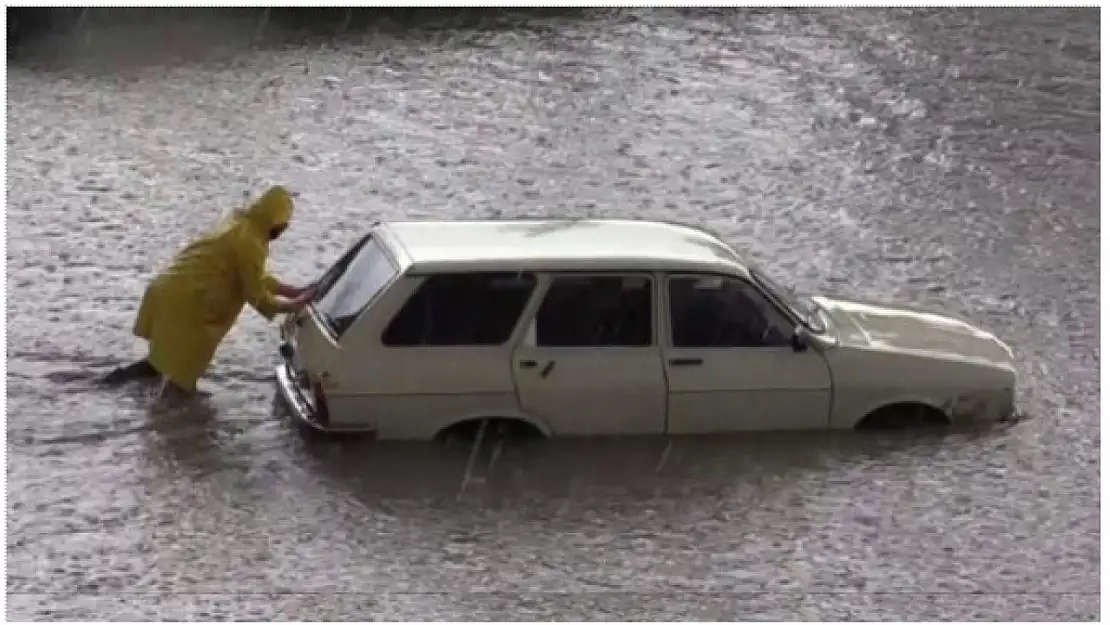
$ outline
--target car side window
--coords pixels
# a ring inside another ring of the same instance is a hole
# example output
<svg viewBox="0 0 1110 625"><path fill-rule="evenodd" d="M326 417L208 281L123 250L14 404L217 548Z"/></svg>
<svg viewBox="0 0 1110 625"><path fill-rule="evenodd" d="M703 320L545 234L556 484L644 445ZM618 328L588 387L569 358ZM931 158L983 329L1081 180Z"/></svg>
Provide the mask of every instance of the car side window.
<svg viewBox="0 0 1110 625"><path fill-rule="evenodd" d="M472 273L468 274L445 274L429 276L403 306L386 328L382 336L382 343L387 346L429 346L500 345L509 339L536 285L536 276L530 273Z"/></svg>
<svg viewBox="0 0 1110 625"><path fill-rule="evenodd" d="M788 346L793 329L788 319L759 291L752 284L740 279L714 276L676 276L669 280L668 288L673 346L682 348L717 347L755 347Z"/></svg>
<svg viewBox="0 0 1110 625"><path fill-rule="evenodd" d="M653 344L653 290L651 276L584 276L558 276L554 278L536 315L535 324L535 342L536 346L569 347L623 346L628 347L649 346Z"/></svg>

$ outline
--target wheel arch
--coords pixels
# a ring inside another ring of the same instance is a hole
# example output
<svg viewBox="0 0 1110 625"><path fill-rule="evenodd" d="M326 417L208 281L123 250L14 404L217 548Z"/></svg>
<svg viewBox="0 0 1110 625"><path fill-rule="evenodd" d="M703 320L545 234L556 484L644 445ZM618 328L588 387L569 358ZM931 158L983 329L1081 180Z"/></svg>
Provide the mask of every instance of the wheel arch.
<svg viewBox="0 0 1110 625"><path fill-rule="evenodd" d="M446 433L454 429L465 428L474 423L473 427L480 427L480 423L485 420L504 422L515 422L533 430L544 438L550 438L553 434L551 428L541 421L523 413L514 413L509 412L494 414L475 414L462 416L448 420L439 426L432 436L432 440L441 440Z"/></svg>
<svg viewBox="0 0 1110 625"><path fill-rule="evenodd" d="M865 429L875 424L883 415L895 413L904 413L912 411L925 411L928 421L933 423L950 425L953 421L952 417L942 404L934 400L918 396L905 396L878 402L856 419L853 425L853 429Z"/></svg>

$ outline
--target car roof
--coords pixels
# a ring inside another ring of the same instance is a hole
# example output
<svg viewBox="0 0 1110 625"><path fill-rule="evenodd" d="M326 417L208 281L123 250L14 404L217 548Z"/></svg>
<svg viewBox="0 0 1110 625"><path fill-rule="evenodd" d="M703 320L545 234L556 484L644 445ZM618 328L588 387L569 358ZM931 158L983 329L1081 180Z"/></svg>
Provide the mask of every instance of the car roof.
<svg viewBox="0 0 1110 625"><path fill-rule="evenodd" d="M747 276L747 264L739 254L712 234L695 227L667 222L621 219L534 219L530 220L408 221L384 222L378 225L407 257L408 272L418 274L469 271L632 271L678 271L720 273Z"/></svg>

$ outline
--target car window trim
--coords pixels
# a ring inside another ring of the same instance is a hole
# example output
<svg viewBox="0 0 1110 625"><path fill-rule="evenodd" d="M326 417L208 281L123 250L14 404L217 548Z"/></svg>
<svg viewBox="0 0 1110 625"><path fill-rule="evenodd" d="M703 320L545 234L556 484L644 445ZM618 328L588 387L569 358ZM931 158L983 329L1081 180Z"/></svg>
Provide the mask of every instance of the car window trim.
<svg viewBox="0 0 1110 625"><path fill-rule="evenodd" d="M710 350L755 349L780 349L784 346L757 346L753 347L723 346L682 347L674 345L673 332L674 328L670 287L670 280L677 278L693 278L697 279L712 278L719 278L727 280L737 280L750 286L770 303L771 307L791 323L791 327L795 327L802 322L787 309L782 306L775 298L771 296L753 280L749 280L739 275L715 272L698 273L692 272L675 273L669 272L665 276L666 281L665 300L664 308L667 314L667 326L665 334L666 348L678 350Z"/></svg>
<svg viewBox="0 0 1110 625"><path fill-rule="evenodd" d="M752 283L759 287L772 302L777 304L779 308L788 312L788 316L804 326L809 331L816 334L827 334L828 330L828 323L821 330L813 327L810 320L802 316L797 315L794 306L792 306L772 290L764 287L763 284L764 279L769 282L776 282L761 268L759 267L749 268L749 273L752 278ZM764 278L760 278L760 274Z"/></svg>
<svg viewBox="0 0 1110 625"><path fill-rule="evenodd" d="M329 288L334 288L336 283L350 268L355 256L362 251L367 244L374 243L389 262L393 269L393 274L354 316L348 328L354 328L375 302L403 277L400 265L392 250L379 239L372 229L348 248L346 252L337 259L314 284L319 284L344 261L343 270L335 278ZM321 297L318 293L306 307L314 323L318 326L323 328L327 336L336 347L341 346L342 336L338 334L327 316L316 307L316 302Z"/></svg>

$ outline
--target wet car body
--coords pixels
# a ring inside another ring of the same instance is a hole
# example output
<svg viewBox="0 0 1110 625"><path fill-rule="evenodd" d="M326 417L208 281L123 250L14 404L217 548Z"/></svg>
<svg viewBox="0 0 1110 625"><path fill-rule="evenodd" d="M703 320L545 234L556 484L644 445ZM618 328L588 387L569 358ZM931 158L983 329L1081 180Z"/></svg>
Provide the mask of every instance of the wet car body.
<svg viewBox="0 0 1110 625"><path fill-rule="evenodd" d="M1006 420L1013 414L1016 376L1011 349L991 334L953 317L891 305L869 304L822 296L802 297L772 281L758 267L710 233L681 224L628 220L546 220L542 221L398 222L377 224L324 276L316 304L282 326L282 363L276 370L283 397L300 423L325 432L367 432L384 439L430 439L491 421L546 436L701 434L746 431L841 429Z"/></svg>

